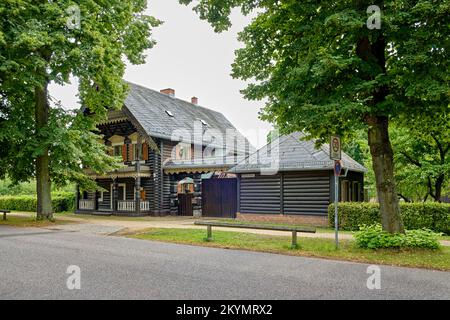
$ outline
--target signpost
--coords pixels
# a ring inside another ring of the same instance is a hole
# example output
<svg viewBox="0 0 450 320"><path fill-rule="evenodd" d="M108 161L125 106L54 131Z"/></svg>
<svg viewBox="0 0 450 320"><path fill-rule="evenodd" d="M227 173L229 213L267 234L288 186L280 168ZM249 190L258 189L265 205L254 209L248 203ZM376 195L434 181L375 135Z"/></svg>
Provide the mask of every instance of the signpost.
<svg viewBox="0 0 450 320"><path fill-rule="evenodd" d="M335 192L334 190L335 196L334 204L335 206L335 241L336 249L338 249L339 245L338 231L339 227L338 213L339 191L339 178L341 174L342 169L342 165L341 160L342 159L341 140L339 136L332 136L330 143L330 159L334 161L334 170Z"/></svg>

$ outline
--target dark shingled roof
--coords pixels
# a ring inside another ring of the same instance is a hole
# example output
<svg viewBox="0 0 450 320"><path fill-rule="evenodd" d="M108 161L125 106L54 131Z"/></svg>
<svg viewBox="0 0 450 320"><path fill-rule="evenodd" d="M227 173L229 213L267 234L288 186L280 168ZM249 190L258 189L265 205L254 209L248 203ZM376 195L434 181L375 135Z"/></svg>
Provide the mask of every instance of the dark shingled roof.
<svg viewBox="0 0 450 320"><path fill-rule="evenodd" d="M248 142L225 117L223 114L185 101L136 84L127 82L130 90L125 102L125 108L141 126L149 136L177 141L181 140L179 137L173 136L174 132L179 132L183 130L193 136L195 121L199 124L202 119L207 125L207 129L213 129L225 134L227 129L236 130L236 135L243 141ZM174 117L169 116L165 111L169 111ZM207 144L211 141L203 141Z"/></svg>
<svg viewBox="0 0 450 320"><path fill-rule="evenodd" d="M306 136L300 132L296 132L276 139L271 143L265 146L254 153L239 163L233 168L229 172L242 173L246 173L257 172L261 170L273 171L271 168L271 161L274 161L275 167L279 167L278 171L297 171L320 170L334 170L334 161L330 160L329 155L329 146L324 144L321 148L316 148L314 140L301 140ZM343 168L359 172L366 172L367 169L343 152L342 157Z"/></svg>

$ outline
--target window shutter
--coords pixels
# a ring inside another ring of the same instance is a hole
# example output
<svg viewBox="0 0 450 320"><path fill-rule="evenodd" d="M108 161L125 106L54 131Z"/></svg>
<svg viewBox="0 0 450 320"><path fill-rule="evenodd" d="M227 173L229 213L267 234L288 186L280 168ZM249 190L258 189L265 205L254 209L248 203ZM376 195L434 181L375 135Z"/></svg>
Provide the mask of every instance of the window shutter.
<svg viewBox="0 0 450 320"><path fill-rule="evenodd" d="M143 143L142 146L142 160L147 161L149 157L148 158L149 154L149 148L147 143Z"/></svg>
<svg viewBox="0 0 450 320"><path fill-rule="evenodd" d="M130 144L128 150L128 157L129 161L133 161L135 160L133 156L133 151L134 145L132 144Z"/></svg>
<svg viewBox="0 0 450 320"><path fill-rule="evenodd" d="M127 160L127 148L126 144L123 144L122 147L122 157L124 162L128 161Z"/></svg>

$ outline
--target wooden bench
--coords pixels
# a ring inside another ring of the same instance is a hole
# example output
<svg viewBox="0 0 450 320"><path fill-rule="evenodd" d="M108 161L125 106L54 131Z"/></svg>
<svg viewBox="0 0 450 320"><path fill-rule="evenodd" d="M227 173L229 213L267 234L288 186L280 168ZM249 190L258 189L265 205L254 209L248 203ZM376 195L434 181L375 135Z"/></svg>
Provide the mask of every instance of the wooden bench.
<svg viewBox="0 0 450 320"><path fill-rule="evenodd" d="M0 213L4 214L3 215L3 221L6 221L6 215L11 212L7 210L0 210Z"/></svg>
<svg viewBox="0 0 450 320"><path fill-rule="evenodd" d="M212 241L212 227L238 228L249 229L269 230L274 231L286 231L292 233L292 248L298 248L297 239L297 232L310 233L316 233L316 228L298 227L278 226L245 224L233 223L220 222L212 221L197 221L193 224L201 226L207 226L207 236L206 241Z"/></svg>

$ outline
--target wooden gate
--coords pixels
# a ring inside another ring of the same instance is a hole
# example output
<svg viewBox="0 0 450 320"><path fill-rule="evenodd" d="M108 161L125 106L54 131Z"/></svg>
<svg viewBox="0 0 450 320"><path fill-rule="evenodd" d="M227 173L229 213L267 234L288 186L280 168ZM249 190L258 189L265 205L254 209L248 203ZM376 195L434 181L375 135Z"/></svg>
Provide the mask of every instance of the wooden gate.
<svg viewBox="0 0 450 320"><path fill-rule="evenodd" d="M223 179L210 179L202 181L202 216L207 217L236 218L237 206L237 179L227 178Z"/></svg>
<svg viewBox="0 0 450 320"><path fill-rule="evenodd" d="M181 216L193 216L193 206L192 204L193 194L188 193L190 194L179 194L178 197L178 215Z"/></svg>

